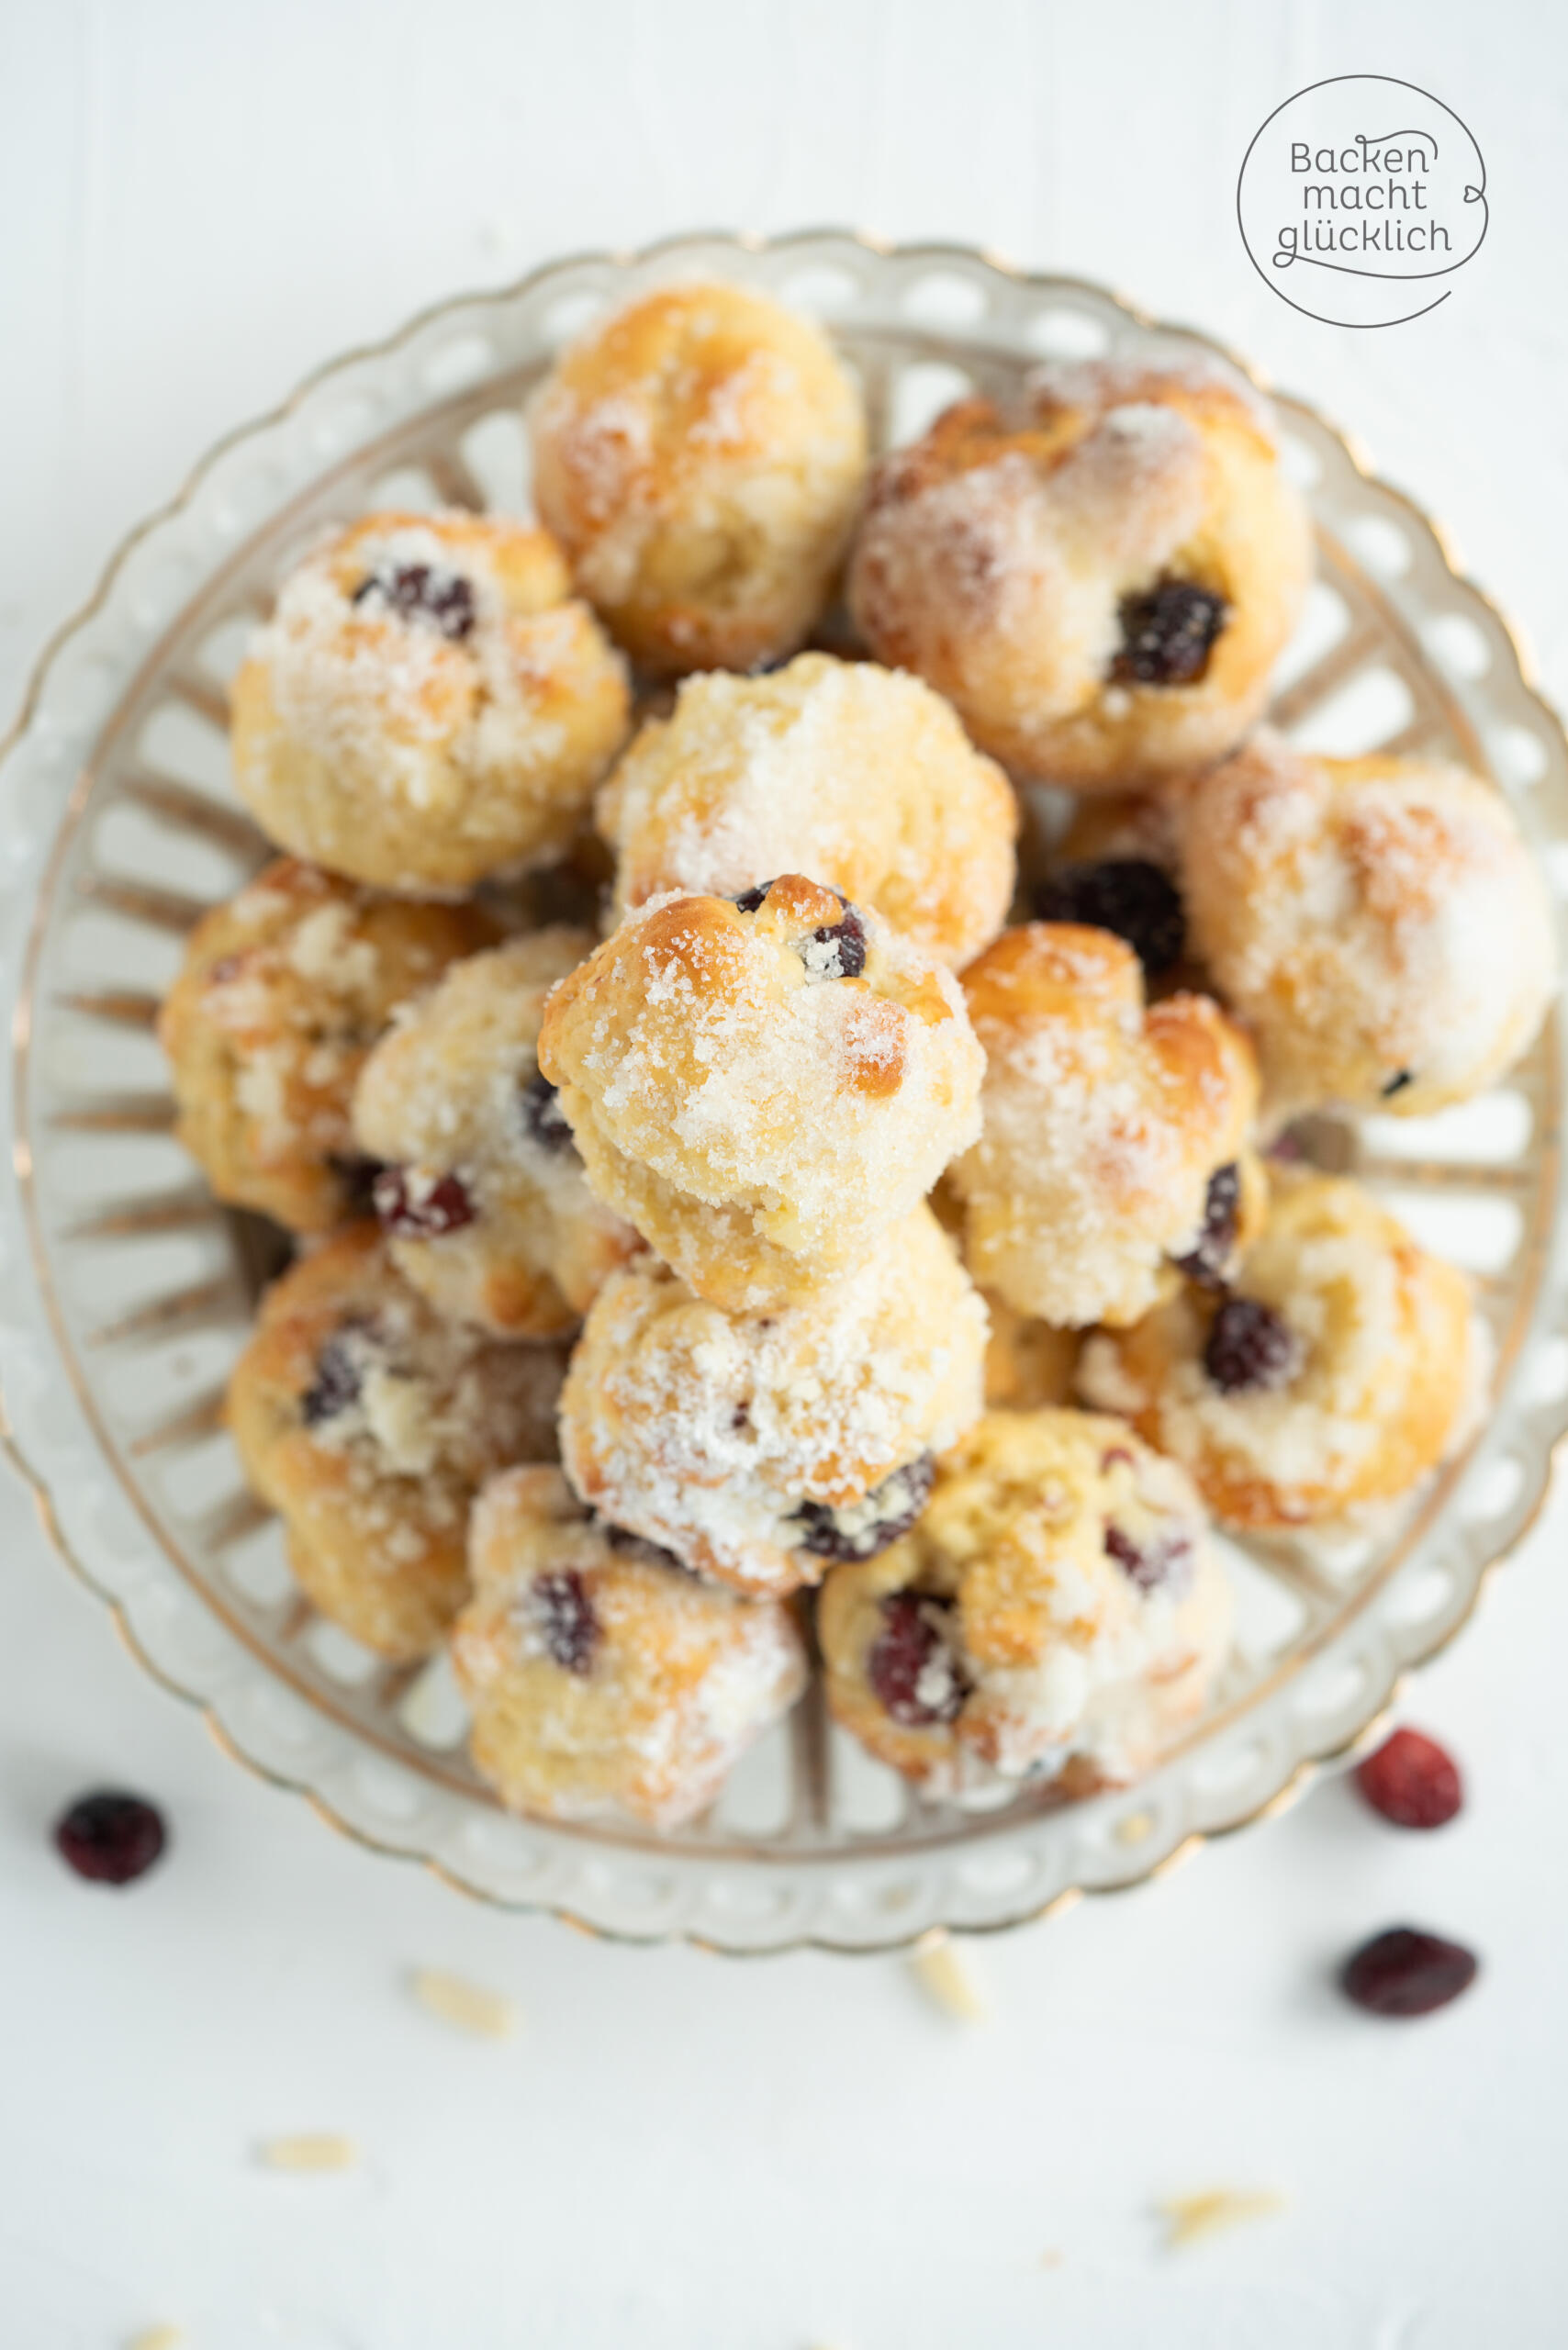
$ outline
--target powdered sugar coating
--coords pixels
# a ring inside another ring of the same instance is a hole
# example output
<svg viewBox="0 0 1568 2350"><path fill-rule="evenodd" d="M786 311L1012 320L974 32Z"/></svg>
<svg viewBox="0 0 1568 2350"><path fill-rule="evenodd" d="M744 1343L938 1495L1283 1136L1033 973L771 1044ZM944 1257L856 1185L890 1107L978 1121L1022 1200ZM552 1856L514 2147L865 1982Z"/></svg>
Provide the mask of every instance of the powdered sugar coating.
<svg viewBox="0 0 1568 2350"><path fill-rule="evenodd" d="M567 550L578 585L641 664L666 670L746 666L792 652L812 625L849 530L866 464L866 426L858 387L818 328L756 292L734 285L698 282L655 289L595 324L563 357L529 411L539 511Z"/></svg>
<svg viewBox="0 0 1568 2350"><path fill-rule="evenodd" d="M455 965L439 988L410 1010L371 1056L353 1099L355 1133L362 1150L403 1170L405 1183L427 1193L446 1176L456 1175L473 1209L472 1219L443 1235L392 1237L390 1252L400 1271L442 1310L510 1336L542 1337L566 1330L586 1309L605 1276L639 1248L634 1232L594 1196L569 1135L541 1134L527 1091L537 1076L537 1041L546 996L594 947L591 934L555 925Z"/></svg>
<svg viewBox="0 0 1568 2350"><path fill-rule="evenodd" d="M1039 371L1015 409L972 397L946 411L914 447L890 453L877 469L852 557L849 598L863 635L881 661L915 670L954 701L976 742L1019 769L1088 789L1125 789L1210 762L1239 741L1265 701L1269 669L1294 627L1310 574L1312 547L1305 506L1282 472L1260 397L1221 368L1183 361L1169 365L1104 362ZM1123 641L1123 603L1166 581L1185 583L1220 599L1224 621L1202 673L1188 683L1137 683L1113 675Z"/></svg>
<svg viewBox="0 0 1568 2350"><path fill-rule="evenodd" d="M1267 733L1192 789L1182 818L1182 874L1194 939L1221 989L1257 1034L1272 1117L1331 1102L1417 1116L1472 1095L1500 1077L1533 1039L1556 987L1556 957L1546 890L1502 795L1460 767L1431 760L1383 755L1340 761L1297 753Z"/></svg>
<svg viewBox="0 0 1568 2350"><path fill-rule="evenodd" d="M229 1424L252 1487L284 1517L295 1574L318 1608L375 1651L396 1659L421 1655L436 1645L466 1594L466 1521L475 1490L495 1470L510 1462L554 1458L554 1416L564 1364L558 1349L497 1345L471 1328L438 1316L399 1276L374 1224L347 1225L296 1265L264 1294L255 1332L235 1370L229 1391Z"/></svg>
<svg viewBox="0 0 1568 2350"><path fill-rule="evenodd" d="M296 1231L323 1231L348 1214L353 1194L355 1146L350 1113L354 1086L364 1059L399 1006L435 982L451 961L488 944L495 926L479 909L411 903L381 895L292 860L277 860L234 899L210 912L194 929L159 1021L160 1040L170 1059L179 1116L177 1137L200 1163L218 1198L262 1211Z"/></svg>
<svg viewBox="0 0 1568 2350"><path fill-rule="evenodd" d="M1460 1440L1473 1399L1471 1298L1463 1274L1422 1252L1394 1218L1354 1182L1284 1167L1271 1173L1271 1211L1262 1233L1243 1251L1235 1291L1274 1310L1298 1342L1298 1369L1285 1385L1221 1392L1204 1368L1204 1350L1218 1299L1188 1287L1128 1331L1091 1338L1079 1369L1081 1392L1092 1404L1130 1416L1147 1438L1185 1464L1217 1517L1258 1529L1331 1521L1405 1493Z"/></svg>
<svg viewBox="0 0 1568 2350"><path fill-rule="evenodd" d="M951 1167L947 1182L964 1206L964 1252L975 1278L1021 1313L1063 1327L1132 1321L1152 1304L1168 1279L1168 1260L1192 1249L1201 1227L1210 1174L1241 1157L1257 1102L1257 1076L1250 1047L1241 1031L1208 999L1180 994L1146 1009L1140 968L1132 949L1107 932L1071 924L1034 923L1011 930L964 975L971 1017L987 1058L980 1139Z"/></svg>
<svg viewBox="0 0 1568 2350"><path fill-rule="evenodd" d="M892 1224L909 1214L952 1156L977 1135L981 1056L952 977L868 909L858 910L865 950L863 975L845 977L834 934L848 916L837 893L793 874L772 882L761 904L745 911L719 897L669 895L636 911L550 999L539 1044L540 1067L556 1085L594 1187L702 1295L738 1309L766 1309L801 1296L863 1260Z"/></svg>
<svg viewBox="0 0 1568 2350"><path fill-rule="evenodd" d="M1209 1544L1204 1507L1182 1469L1151 1450L1120 1421L1066 1408L989 1413L939 1464L933 1497L914 1530L876 1561L833 1570L823 1593L818 1622L834 1714L874 1752L935 1795L952 1794L992 1776L1050 1775L1074 1795L1136 1777L1175 1728L1201 1709L1230 1642L1229 1586ZM895 1607L910 1599L927 1609L929 1657L907 1702L890 1711L875 1653Z"/></svg>
<svg viewBox="0 0 1568 2350"><path fill-rule="evenodd" d="M1198 403L1212 396L1244 408L1252 432L1272 452L1279 452L1278 421L1271 401L1251 379L1215 351L1170 336L1153 336L1140 341L1137 352L1079 360L1046 360L1030 371L1027 388L1036 402L1047 408L1102 409L1149 398L1151 380L1168 386Z"/></svg>
<svg viewBox="0 0 1568 2350"><path fill-rule="evenodd" d="M869 1259L804 1303L763 1315L729 1313L699 1298L668 1269L647 1261L612 1277L589 1312L562 1398L562 1460L577 1491L611 1520L668 1549L695 1568L751 1591L782 1593L820 1578L825 1559L810 1546L809 1503L850 1513L899 1469L953 1442L980 1413L986 1313L935 1220L924 1207L885 1236Z"/></svg>
<svg viewBox="0 0 1568 2350"><path fill-rule="evenodd" d="M739 1598L611 1534L578 1504L559 1472L525 1467L491 1481L475 1508L470 1545L476 1595L454 1628L451 1657L473 1714L471 1746L476 1768L512 1807L566 1819L633 1817L671 1829L707 1807L742 1751L793 1703L806 1679L801 1639L787 1607ZM553 1656L539 1591L570 1576L593 1639L575 1669Z"/></svg>
<svg viewBox="0 0 1568 2350"><path fill-rule="evenodd" d="M717 672L685 681L671 718L644 725L599 796L599 823L617 853L617 909L622 912L671 888L733 896L775 873L805 872L879 911L890 924L952 968L960 968L998 934L1013 895L1017 808L1004 775L970 746L952 710L913 677L808 653L773 675L745 679Z"/></svg>
<svg viewBox="0 0 1568 2350"><path fill-rule="evenodd" d="M239 791L271 839L334 870L394 891L460 895L487 875L550 864L564 854L629 725L625 667L583 603L574 602L562 554L543 532L457 512L427 516L390 512L371 516L320 547L288 577L233 687L235 775ZM442 614L393 593L398 581L423 576L438 608L461 592L460 635L442 624Z"/></svg>

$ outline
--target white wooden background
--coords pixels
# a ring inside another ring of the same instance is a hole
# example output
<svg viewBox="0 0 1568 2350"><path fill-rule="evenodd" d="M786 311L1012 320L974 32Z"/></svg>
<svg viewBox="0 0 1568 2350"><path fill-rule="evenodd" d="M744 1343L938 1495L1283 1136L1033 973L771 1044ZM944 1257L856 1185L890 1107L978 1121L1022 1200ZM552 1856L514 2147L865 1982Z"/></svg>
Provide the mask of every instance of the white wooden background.
<svg viewBox="0 0 1568 2350"><path fill-rule="evenodd" d="M103 1614L53 1565L18 1494L0 1494L0 2338L32 2350L95 2350L176 2320L195 2350L999 2350L1052 2341L1105 2350L1546 2350L1568 2338L1568 2019L1562 1659L1568 1649L1567 1511L1551 1511L1463 1643L1417 1686L1409 1711L1450 1737L1471 1768L1472 1807L1440 1837L1400 1839L1335 1785L1163 1885L982 1948L994 2020L965 2031L928 2008L900 1963L808 1957L752 1964L596 1946L547 1922L505 1919L337 1840L302 1807L254 1785L118 1650ZM0 704L127 527L170 493L202 448L327 355L457 287L503 281L552 252L702 225L864 224L899 237L947 236L1113 282L1157 310L1215 329L1323 405L1449 521L1466 562L1524 623L1559 699L1568 699L1567 31L1551 1L1124 0L1112 8L1010 0L0 0ZM1461 112L1486 154L1493 218L1487 242L1434 318L1379 335L1318 327L1275 301L1249 267L1234 226L1234 181L1248 139L1276 103L1318 76L1358 70L1414 80ZM1407 1916L1479 1944L1484 1979L1464 2004L1421 2025L1379 2028L1324 1987L1331 1960L1362 1933ZM148 1789L169 1807L176 1845L160 1874L120 1898L83 1889L52 1858L45 1829L62 1799L104 1777ZM528 2029L511 2049L460 2041L411 2008L402 1975L414 1964L447 1964L520 1998ZM1159 2251L1154 2199L1217 2183L1285 2191L1284 2214L1176 2256ZM269 2177L248 2159L257 2136L315 2127L352 2132L367 2157L347 2178Z"/></svg>

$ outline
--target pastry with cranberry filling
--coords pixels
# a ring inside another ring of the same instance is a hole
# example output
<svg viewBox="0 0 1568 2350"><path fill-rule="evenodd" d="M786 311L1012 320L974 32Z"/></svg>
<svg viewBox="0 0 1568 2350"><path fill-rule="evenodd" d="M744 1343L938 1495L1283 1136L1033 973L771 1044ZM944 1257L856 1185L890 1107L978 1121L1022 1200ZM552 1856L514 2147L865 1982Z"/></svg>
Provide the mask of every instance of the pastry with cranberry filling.
<svg viewBox="0 0 1568 2350"><path fill-rule="evenodd" d="M574 600L561 552L543 531L471 514L374 513L318 550L288 577L233 687L233 756L238 790L264 832L283 847L359 880L404 893L462 896L487 876L551 865L566 854L589 811L593 792L628 733L629 704L624 666L585 604Z"/></svg>
<svg viewBox="0 0 1568 2350"><path fill-rule="evenodd" d="M689 283L654 289L592 326L564 355L531 406L534 491L542 518L566 548L578 586L640 665L659 671L746 667L787 655L802 642L824 601L853 520L866 468L866 426L859 387L819 329L761 294L733 284Z"/></svg>
<svg viewBox="0 0 1568 2350"><path fill-rule="evenodd" d="M947 1184L964 1204L964 1253L975 1280L1023 1314L1062 1327L1135 1321L1171 1283L1172 1263L1199 1254L1215 1278L1222 1277L1260 1179L1247 1148L1258 1094L1255 1061L1246 1035L1207 998L1181 994L1146 1008L1141 970L1133 948L1106 930L1038 923L1009 930L963 976L971 1018L986 1056L980 1139L948 1170Z"/></svg>
<svg viewBox="0 0 1568 2350"><path fill-rule="evenodd" d="M158 1033L173 1069L178 1138L201 1166L218 1199L268 1214L296 1232L319 1232L344 1219L361 1203L371 1172L359 1158L350 1119L353 1088L366 1058L399 1007L436 982L450 963L489 944L496 927L479 909L398 901L286 858L275 862L239 895L205 916L190 935L179 974L162 1006Z"/></svg>
<svg viewBox="0 0 1568 2350"><path fill-rule="evenodd" d="M1185 1465L1216 1518L1260 1530L1338 1520L1401 1495L1451 1450L1470 1423L1481 1378L1469 1287L1463 1273L1425 1253L1390 1214L1355 1182L1283 1167L1271 1172L1269 1214L1261 1233L1244 1248L1230 1288L1187 1286L1132 1328L1091 1338L1080 1367L1081 1390L1095 1406L1126 1414L1147 1439Z"/></svg>
<svg viewBox="0 0 1568 2350"><path fill-rule="evenodd" d="M816 882L790 875L759 882L734 901L709 895L664 897L637 911L550 997L539 1042L539 1065L558 1093L595 1190L702 1296L733 1309L766 1311L801 1298L862 1264L891 1225L911 1214L947 1161L976 1135L981 1058L955 979L868 909Z"/></svg>
<svg viewBox="0 0 1568 2350"><path fill-rule="evenodd" d="M1497 1080L1534 1039L1556 987L1556 957L1546 888L1501 794L1464 769L1431 759L1376 754L1345 761L1301 753L1269 732L1193 787L1182 818L1183 882L1194 939L1218 986L1258 1038L1271 1117L1330 1103L1418 1116L1470 1097Z"/></svg>
<svg viewBox="0 0 1568 2350"><path fill-rule="evenodd" d="M914 670L954 702L977 744L1018 770L1087 789L1122 789L1201 767L1234 749L1264 708L1271 666L1295 627L1312 570L1306 508L1282 471L1271 412L1260 396L1215 358L1185 355L1044 367L1014 407L972 397L946 411L914 446L892 452L877 468L851 562L850 602L865 639L879 661Z"/></svg>
<svg viewBox="0 0 1568 2350"><path fill-rule="evenodd" d="M868 1260L802 1302L763 1313L729 1312L700 1298L669 1269L647 1259L609 1279L587 1317L561 1402L562 1461L577 1493L610 1521L673 1551L689 1566L750 1592L780 1594L818 1581L832 1560L869 1556L896 1539L917 1516L930 1485L931 1456L951 1443L980 1414L986 1312L934 1217L923 1207L884 1236Z"/></svg>
<svg viewBox="0 0 1568 2350"><path fill-rule="evenodd" d="M554 926L454 965L438 988L400 1020L373 1053L359 1081L353 1112L360 1148L384 1166L373 1191L394 1260L406 1278L441 1310L511 1337L543 1337L567 1330L587 1308L606 1275L639 1248L635 1233L594 1195L554 1089L537 1069L536 1045L547 993L594 947L591 934Z"/></svg>
<svg viewBox="0 0 1568 2350"><path fill-rule="evenodd" d="M301 1586L319 1610L381 1656L413 1660L437 1646L467 1593L466 1531L471 1500L484 1479L506 1464L555 1458L554 1415L564 1363L557 1348L500 1345L470 1327L441 1318L399 1275L374 1223L347 1225L300 1260L264 1293L255 1330L230 1381L228 1422L251 1486L284 1520L290 1562Z"/></svg>
<svg viewBox="0 0 1568 2350"><path fill-rule="evenodd" d="M714 672L683 683L671 717L644 724L598 798L599 822L617 855L617 909L622 912L667 890L740 895L762 873L806 872L880 912L893 927L955 969L990 943L1003 924L1014 890L1017 806L1005 776L969 744L952 710L914 677L812 652L770 675L745 678Z"/></svg>
<svg viewBox="0 0 1568 2350"><path fill-rule="evenodd" d="M1206 1516L1187 1475L1115 1420L1066 1408L990 1412L938 1465L927 1509L909 1534L874 1561L835 1566L821 1594L819 1628L833 1713L872 1753L940 1796L1003 1778L1047 1775L1073 1796L1137 1777L1176 1729L1202 1709L1229 1648L1232 1612L1228 1583L1207 1539Z"/></svg>
<svg viewBox="0 0 1568 2350"><path fill-rule="evenodd" d="M471 1750L476 1767L510 1807L563 1819L629 1817L668 1830L711 1805L738 1756L793 1704L806 1680L802 1643L790 1609L775 1601L749 1601L686 1572L665 1553L603 1524L578 1502L557 1470L521 1467L489 1482L474 1509L469 1546L475 1595L454 1625L450 1650L458 1683L472 1709Z"/></svg>

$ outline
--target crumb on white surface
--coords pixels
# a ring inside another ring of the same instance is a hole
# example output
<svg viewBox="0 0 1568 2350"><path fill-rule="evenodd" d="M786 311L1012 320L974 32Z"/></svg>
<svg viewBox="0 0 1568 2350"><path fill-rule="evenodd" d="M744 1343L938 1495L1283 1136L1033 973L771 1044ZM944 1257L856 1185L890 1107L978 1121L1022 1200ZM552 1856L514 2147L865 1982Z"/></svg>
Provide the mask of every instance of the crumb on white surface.
<svg viewBox="0 0 1568 2350"><path fill-rule="evenodd" d="M1157 2208L1167 2224L1166 2249L1176 2249L1228 2228L1279 2212L1284 2208L1285 2197L1273 2190L1247 2191L1218 2188L1161 2200Z"/></svg>
<svg viewBox="0 0 1568 2350"><path fill-rule="evenodd" d="M477 2035L503 2041L514 2035L520 2020L516 2005L507 1998L439 1969L415 1969L410 1979L414 1996L428 2011L449 2024Z"/></svg>
<svg viewBox="0 0 1568 2350"><path fill-rule="evenodd" d="M281 2136L258 2142L255 2157L264 2166L273 2169L301 2172L346 2170L356 2166L359 2157L355 2143L343 2134L328 2132L312 2132Z"/></svg>
<svg viewBox="0 0 1568 2350"><path fill-rule="evenodd" d="M960 2021L972 2022L983 2020L990 2012L989 2000L971 1959L955 1944L946 1930L938 1927L919 1938L909 1963L917 1981L934 2002Z"/></svg>
<svg viewBox="0 0 1568 2350"><path fill-rule="evenodd" d="M1044 2252L1040 2257L1038 2265L1042 2269L1052 2270L1060 2268L1065 2264L1065 2255L1059 2248L1052 2247Z"/></svg>
<svg viewBox="0 0 1568 2350"><path fill-rule="evenodd" d="M141 2329L126 2340L125 2350L178 2350L186 2339L184 2329L174 2324L163 2323Z"/></svg>

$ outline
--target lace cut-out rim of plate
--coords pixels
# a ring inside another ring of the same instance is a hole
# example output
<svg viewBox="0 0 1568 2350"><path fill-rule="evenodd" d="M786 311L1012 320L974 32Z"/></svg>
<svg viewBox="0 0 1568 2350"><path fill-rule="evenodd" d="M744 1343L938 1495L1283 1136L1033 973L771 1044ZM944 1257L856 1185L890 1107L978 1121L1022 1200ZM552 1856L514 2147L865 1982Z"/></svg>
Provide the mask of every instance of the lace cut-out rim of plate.
<svg viewBox="0 0 1568 2350"><path fill-rule="evenodd" d="M596 255L551 265L510 290L438 305L382 346L330 364L275 414L219 444L170 509L129 540L93 602L47 649L5 761L12 903L39 898L25 960L12 939L17 1053L16 1177L34 1256L6 1281L7 1441L61 1551L102 1595L148 1668L202 1709L225 1745L364 1842L424 1860L466 1890L631 1939L687 1938L729 1950L903 1945L934 1925L995 1929L1161 1873L1206 1839L1281 1807L1326 1760L1370 1736L1404 1671L1459 1628L1491 1563L1522 1536L1543 1497L1552 1446L1568 1423L1568 1298L1555 1248L1560 1040L1554 1032L1511 1083L1525 1130L1507 1150L1461 1136L1442 1158L1411 1157L1396 1120L1324 1129L1320 1151L1436 1213L1470 1195L1515 1218L1511 1279L1493 1277L1506 1396L1469 1460L1437 1481L1384 1560L1315 1559L1288 1545L1235 1559L1244 1597L1300 1609L1274 1669L1254 1671L1140 1786L1061 1808L1027 1791L997 1813L888 1809L886 1789L853 1786L859 1765L812 1701L781 1738L786 1811L746 1763L739 1810L685 1841L509 1819L450 1762L454 1718L437 1676L398 1681L330 1637L286 1590L256 1600L214 1560L242 1558L265 1516L202 1466L222 1453L210 1385L133 1427L111 1393L117 1360L142 1384L160 1348L193 1348L248 1310L231 1229L191 1178L103 1199L68 1224L42 1193L73 1166L58 1135L93 1135L95 1162L156 1146L168 1115L158 1091L48 1086L50 1050L73 1072L135 1057L157 991L157 956L255 854L251 826L192 749L130 755L137 725L171 710L195 738L224 719L221 672L196 656L258 609L303 532L392 495L521 504L517 386L593 308L655 276L705 269L755 278L822 314L863 368L877 438L909 433L963 382L1005 388L1028 363L1173 339L1186 350L1218 348L1079 280L1022 276L957 247L889 250L831 230L773 241L678 239L628 261ZM1456 574L1438 534L1411 501L1368 476L1342 439L1302 402L1281 400L1288 456L1316 507L1323 576L1307 627L1283 668L1274 717L1321 749L1445 746L1499 775L1538 837L1568 843L1568 753L1495 609ZM131 926L142 962L74 988L61 1027L62 953L87 920ZM176 1283L110 1298L112 1267L213 1229L218 1256ZM151 1485L171 1459L191 1481L207 1564L181 1563ZM55 1261L70 1247L92 1266L93 1325ZM429 1717L417 1748L398 1708ZM109 817L120 826L113 859L98 846Z"/></svg>

